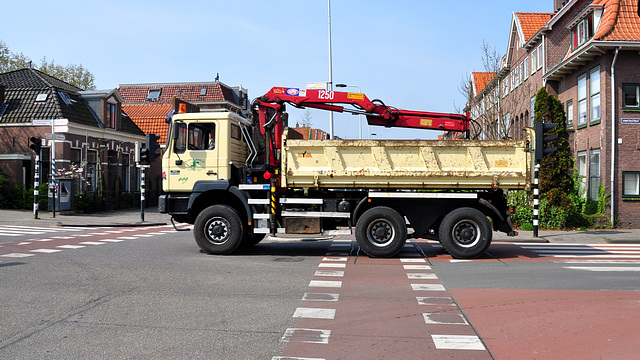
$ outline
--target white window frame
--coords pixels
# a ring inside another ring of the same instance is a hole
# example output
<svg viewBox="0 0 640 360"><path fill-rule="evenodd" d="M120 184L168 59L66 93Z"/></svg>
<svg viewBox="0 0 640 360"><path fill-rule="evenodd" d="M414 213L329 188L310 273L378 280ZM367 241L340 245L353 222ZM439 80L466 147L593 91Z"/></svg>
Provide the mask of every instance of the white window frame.
<svg viewBox="0 0 640 360"><path fill-rule="evenodd" d="M531 53L531 74L534 74L537 70L537 49L533 49Z"/></svg>
<svg viewBox="0 0 640 360"><path fill-rule="evenodd" d="M589 86L590 92L590 122L597 122L601 120L601 83L600 68L601 67L597 66L590 71L590 82Z"/></svg>
<svg viewBox="0 0 640 360"><path fill-rule="evenodd" d="M581 194L582 194L585 198L587 194L586 190L588 173L587 175L587 151L580 151L577 153L576 166L576 170L580 176L579 181L579 190Z"/></svg>
<svg viewBox="0 0 640 360"><path fill-rule="evenodd" d="M578 76L578 84L577 88L578 95L577 100L578 98L578 125L579 127L587 125L587 92L586 73ZM582 82L582 88L580 87Z"/></svg>
<svg viewBox="0 0 640 360"><path fill-rule="evenodd" d="M640 171L623 171L622 178L623 185L622 188L622 194L623 198L627 198L632 197L636 198L640 197Z"/></svg>
<svg viewBox="0 0 640 360"><path fill-rule="evenodd" d="M601 171L600 167L601 163L601 154L600 149L591 149L589 153L589 197L594 200L598 200L598 192L601 182Z"/></svg>

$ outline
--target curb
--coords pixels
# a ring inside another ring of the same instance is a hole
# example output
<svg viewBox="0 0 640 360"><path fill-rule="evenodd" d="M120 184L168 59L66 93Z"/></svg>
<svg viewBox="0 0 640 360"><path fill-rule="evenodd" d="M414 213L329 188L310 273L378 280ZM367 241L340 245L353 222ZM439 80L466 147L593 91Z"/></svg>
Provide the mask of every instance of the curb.
<svg viewBox="0 0 640 360"><path fill-rule="evenodd" d="M113 223L105 224L107 223L101 224L71 224L57 223L56 227L57 226L72 227L134 227L157 226L162 226L167 225L167 223L153 222L137 222L135 223Z"/></svg>

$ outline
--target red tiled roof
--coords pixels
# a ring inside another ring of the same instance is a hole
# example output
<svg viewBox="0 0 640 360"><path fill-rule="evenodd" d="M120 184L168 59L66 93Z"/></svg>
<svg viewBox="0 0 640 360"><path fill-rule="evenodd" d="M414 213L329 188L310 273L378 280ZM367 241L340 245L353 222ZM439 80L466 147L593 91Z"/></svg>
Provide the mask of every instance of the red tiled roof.
<svg viewBox="0 0 640 360"><path fill-rule="evenodd" d="M172 103L175 96L188 102L194 103L224 101L229 101L233 103L237 103L233 90L219 82L214 82L210 83L187 83L181 84L177 83L159 84L121 85L118 89L126 104L144 104L149 102L164 104ZM147 96L150 89L162 89L158 98L153 100L147 100ZM201 95L202 88L206 94Z"/></svg>
<svg viewBox="0 0 640 360"><path fill-rule="evenodd" d="M523 34L525 43L529 41L554 15L554 13L526 13L516 12Z"/></svg>
<svg viewBox="0 0 640 360"><path fill-rule="evenodd" d="M495 77L496 73L494 72L472 72L475 95L480 94L483 90L491 81Z"/></svg>
<svg viewBox="0 0 640 360"><path fill-rule="evenodd" d="M159 144L165 143L169 125L165 121L167 115L173 108L173 104L158 104L136 105L127 105L123 104L122 109L145 134L151 133L160 136Z"/></svg>
<svg viewBox="0 0 640 360"><path fill-rule="evenodd" d="M604 11L600 25L593 39L608 41L640 41L640 17L638 13L638 0L595 0L592 4L604 5Z"/></svg>

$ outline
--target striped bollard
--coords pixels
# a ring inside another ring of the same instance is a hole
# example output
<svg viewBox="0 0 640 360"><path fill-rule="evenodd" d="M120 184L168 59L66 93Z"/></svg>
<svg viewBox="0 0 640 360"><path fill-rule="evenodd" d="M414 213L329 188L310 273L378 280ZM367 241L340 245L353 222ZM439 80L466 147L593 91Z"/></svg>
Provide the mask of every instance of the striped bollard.
<svg viewBox="0 0 640 360"><path fill-rule="evenodd" d="M540 162L536 161L534 172L533 196L533 236L538 238L538 229L539 225L538 221L539 213L539 191L538 186L539 182L539 178Z"/></svg>

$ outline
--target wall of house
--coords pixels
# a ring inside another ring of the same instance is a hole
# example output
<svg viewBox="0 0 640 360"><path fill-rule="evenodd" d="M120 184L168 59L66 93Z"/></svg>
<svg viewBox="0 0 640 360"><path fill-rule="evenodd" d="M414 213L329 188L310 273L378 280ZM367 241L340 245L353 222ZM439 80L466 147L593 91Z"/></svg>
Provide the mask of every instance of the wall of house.
<svg viewBox="0 0 640 360"><path fill-rule="evenodd" d="M621 139L622 144L616 144L616 153L618 168L616 171L616 178L617 190L615 196L615 205L617 208L621 228L640 228L640 200L628 200L622 198L623 184L622 171L640 171L640 124L634 123L621 124L621 119L640 119L640 112L634 111L623 110L622 93L622 83L640 83L640 72L636 69L640 68L640 58L637 52L633 51L621 51L616 61L615 68L616 92L616 111L617 117L616 131L617 135L616 139Z"/></svg>

